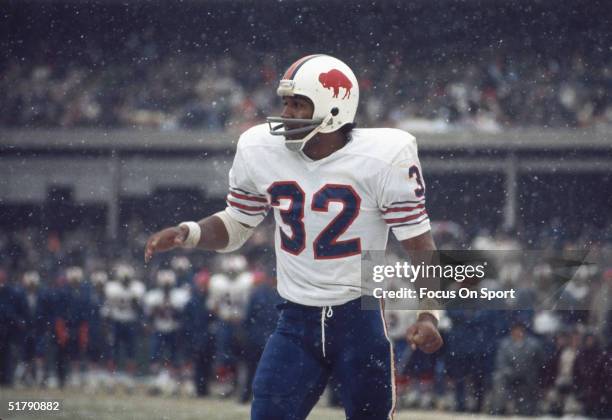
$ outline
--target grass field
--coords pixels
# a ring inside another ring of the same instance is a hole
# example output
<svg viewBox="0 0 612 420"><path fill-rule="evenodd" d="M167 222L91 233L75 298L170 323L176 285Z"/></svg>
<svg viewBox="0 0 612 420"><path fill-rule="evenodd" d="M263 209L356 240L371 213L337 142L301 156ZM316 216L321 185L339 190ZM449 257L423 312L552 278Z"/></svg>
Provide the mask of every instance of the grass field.
<svg viewBox="0 0 612 420"><path fill-rule="evenodd" d="M75 393L75 391L37 391L0 389L0 420L15 419L56 419L79 420L83 419L100 420L236 420L249 418L249 406L239 404L231 400L223 400L211 398L201 399L178 397L153 397L146 395L112 395L104 393L96 394ZM40 400L43 399L61 400L61 411L53 413L43 413L21 412L20 414L8 413L8 401L25 400ZM481 419L500 419L504 417L493 417L426 411L403 410L396 414L395 419L400 420L416 419L420 420ZM344 419L343 410L317 406L308 419L319 420Z"/></svg>

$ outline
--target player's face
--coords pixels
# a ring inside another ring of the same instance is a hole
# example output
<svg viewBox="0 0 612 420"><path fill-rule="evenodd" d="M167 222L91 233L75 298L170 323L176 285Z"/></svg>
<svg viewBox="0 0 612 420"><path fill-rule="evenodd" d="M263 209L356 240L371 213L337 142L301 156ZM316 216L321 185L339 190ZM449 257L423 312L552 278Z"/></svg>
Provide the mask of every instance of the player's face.
<svg viewBox="0 0 612 420"><path fill-rule="evenodd" d="M311 119L314 111L314 107L311 101L306 98L298 96L285 96L282 98L283 102L283 110L281 116L282 118L297 119ZM286 129L295 129L306 125L308 124L286 124ZM291 136L286 136L287 139L299 139L304 137L304 133Z"/></svg>

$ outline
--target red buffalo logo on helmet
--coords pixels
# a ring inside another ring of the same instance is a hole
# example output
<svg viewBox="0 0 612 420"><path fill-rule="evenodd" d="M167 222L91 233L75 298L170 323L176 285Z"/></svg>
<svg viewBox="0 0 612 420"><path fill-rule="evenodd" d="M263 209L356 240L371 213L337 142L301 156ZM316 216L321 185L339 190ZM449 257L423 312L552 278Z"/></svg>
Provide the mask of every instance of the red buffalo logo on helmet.
<svg viewBox="0 0 612 420"><path fill-rule="evenodd" d="M333 69L326 73L321 73L319 76L319 81L325 89L333 89L333 97L337 98L339 94L340 88L345 88L345 93L342 99L350 98L350 93L353 86L352 83L347 76L337 69Z"/></svg>

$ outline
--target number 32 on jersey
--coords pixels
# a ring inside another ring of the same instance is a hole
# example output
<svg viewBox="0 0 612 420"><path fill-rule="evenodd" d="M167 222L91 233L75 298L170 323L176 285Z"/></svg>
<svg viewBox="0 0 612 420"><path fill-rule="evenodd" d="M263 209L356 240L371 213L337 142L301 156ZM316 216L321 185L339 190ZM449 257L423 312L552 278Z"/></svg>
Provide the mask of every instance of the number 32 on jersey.
<svg viewBox="0 0 612 420"><path fill-rule="evenodd" d="M313 243L313 250L315 259L330 259L347 257L361 253L361 242L359 238L341 241L337 240L350 226L359 214L361 200L358 194L350 185L336 184L326 184L315 193L310 204L312 211L321 212L327 212L331 201L342 203L342 210L318 235ZM304 222L305 194L301 187L294 181L274 182L268 189L271 199L271 206L280 206L280 199L288 199L290 203L287 209L280 209L280 216L282 220L291 230L291 237L280 228L281 244L282 249L294 255L299 255L306 247L306 238Z"/></svg>

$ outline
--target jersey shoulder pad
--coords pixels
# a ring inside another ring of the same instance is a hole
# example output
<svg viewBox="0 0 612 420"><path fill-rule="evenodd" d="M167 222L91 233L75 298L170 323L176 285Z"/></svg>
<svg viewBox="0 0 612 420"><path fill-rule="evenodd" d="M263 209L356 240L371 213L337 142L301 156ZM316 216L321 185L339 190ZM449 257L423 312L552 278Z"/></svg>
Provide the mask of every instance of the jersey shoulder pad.
<svg viewBox="0 0 612 420"><path fill-rule="evenodd" d="M254 275L250 272L245 272L241 274L237 278L236 282L243 288L248 289L253 284L254 280Z"/></svg>
<svg viewBox="0 0 612 420"><path fill-rule="evenodd" d="M163 300L163 292L159 289L154 289L147 292L144 297L144 304L147 309L151 309L161 304Z"/></svg>
<svg viewBox="0 0 612 420"><path fill-rule="evenodd" d="M408 154L412 154L416 155L416 148L417 146L415 137L411 134L403 130L392 128L372 128L368 129L355 129L353 136L356 141L356 148L361 149L369 155L388 163L395 161L402 155Z"/></svg>
<svg viewBox="0 0 612 420"><path fill-rule="evenodd" d="M183 309L187 304L191 297L189 290L182 288L176 288L172 290L170 297L172 306L178 309Z"/></svg>
<svg viewBox="0 0 612 420"><path fill-rule="evenodd" d="M237 148L241 149L253 146L284 146L282 137L270 135L268 124L263 124L255 125L241 134L238 141Z"/></svg>
<svg viewBox="0 0 612 420"><path fill-rule="evenodd" d="M140 281L136 280L133 280L130 285L130 290L134 297L138 298L142 298L146 291L146 289L144 285L145 284Z"/></svg>
<svg viewBox="0 0 612 420"><path fill-rule="evenodd" d="M229 284L229 279L226 275L222 274L218 273L220 274L215 274L211 276L209 286L210 290L213 291L225 290L226 289L228 284Z"/></svg>
<svg viewBox="0 0 612 420"><path fill-rule="evenodd" d="M109 299L116 299L122 296L122 291L123 291L121 286L118 282L114 281L109 281L105 286L105 290L104 288L106 298Z"/></svg>

